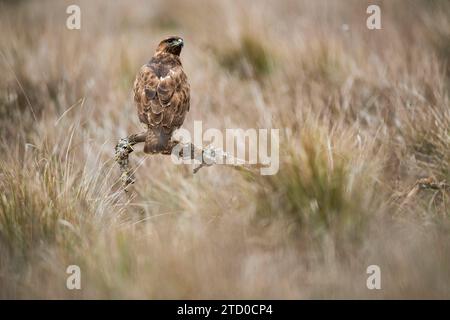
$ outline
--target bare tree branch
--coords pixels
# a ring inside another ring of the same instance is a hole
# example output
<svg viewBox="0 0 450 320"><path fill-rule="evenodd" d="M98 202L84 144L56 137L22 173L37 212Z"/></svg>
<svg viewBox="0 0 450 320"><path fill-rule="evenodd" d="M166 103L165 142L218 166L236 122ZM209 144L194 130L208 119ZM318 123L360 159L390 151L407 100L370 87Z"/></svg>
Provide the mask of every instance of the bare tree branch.
<svg viewBox="0 0 450 320"><path fill-rule="evenodd" d="M204 167L219 163L226 163L226 160L233 159L235 164L245 165L245 161L234 158L222 150L210 146L204 149L198 147L191 143L184 143L175 140L171 140L166 150L165 150L160 153L168 155L173 154L180 158L193 160L197 160L200 164L192 170L194 174ZM132 171L129 165L129 155L134 151L133 146L138 143L145 141L145 133L130 135L129 137L120 139L115 148L115 160L119 165L121 173L121 179L125 191L127 186L134 183L135 179Z"/></svg>

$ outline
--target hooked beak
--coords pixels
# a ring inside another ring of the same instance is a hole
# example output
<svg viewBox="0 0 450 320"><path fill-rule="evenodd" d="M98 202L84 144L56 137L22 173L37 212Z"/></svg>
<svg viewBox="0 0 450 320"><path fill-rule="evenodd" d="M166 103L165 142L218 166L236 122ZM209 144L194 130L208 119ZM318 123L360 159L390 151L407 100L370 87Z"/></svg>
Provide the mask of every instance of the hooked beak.
<svg viewBox="0 0 450 320"><path fill-rule="evenodd" d="M183 39L179 38L181 39L179 39L171 45L174 47L178 47L179 46L183 47L184 46L184 42Z"/></svg>

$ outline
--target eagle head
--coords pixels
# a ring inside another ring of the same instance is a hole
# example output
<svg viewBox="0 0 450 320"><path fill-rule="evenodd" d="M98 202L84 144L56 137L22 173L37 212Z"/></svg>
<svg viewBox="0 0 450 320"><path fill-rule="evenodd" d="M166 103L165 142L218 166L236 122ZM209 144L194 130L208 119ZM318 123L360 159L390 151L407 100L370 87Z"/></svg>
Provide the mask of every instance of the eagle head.
<svg viewBox="0 0 450 320"><path fill-rule="evenodd" d="M179 56L181 52L181 50L184 44L184 42L182 38L177 36L171 36L161 41L158 46L156 52L156 54L165 53L170 53Z"/></svg>

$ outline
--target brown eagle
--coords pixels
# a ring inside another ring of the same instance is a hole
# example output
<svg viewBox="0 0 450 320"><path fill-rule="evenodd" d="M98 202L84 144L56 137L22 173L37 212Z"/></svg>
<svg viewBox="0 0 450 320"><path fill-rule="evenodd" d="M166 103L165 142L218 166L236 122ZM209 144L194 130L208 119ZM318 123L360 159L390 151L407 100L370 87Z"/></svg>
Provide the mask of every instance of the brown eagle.
<svg viewBox="0 0 450 320"><path fill-rule="evenodd" d="M180 143L171 139L173 132L182 125L190 106L190 87L183 69L180 58L180 54L184 44L183 38L172 36L161 41L158 46L154 55L149 62L142 66L136 77L134 84L133 92L139 118L147 127L146 132L131 135L126 138L120 139L115 148L116 158L122 172L121 178L125 186L134 182L133 174L128 165L128 156L133 150L132 146L145 141L144 152L152 154L158 153L165 154L171 154L173 149L177 156L182 157L186 155L201 161L201 165L194 170L194 174L200 168L208 164L203 160L204 150L196 150L195 146L188 144L188 149L174 149Z"/></svg>
<svg viewBox="0 0 450 320"><path fill-rule="evenodd" d="M144 149L144 153L159 153L170 154L173 147L171 141L172 133L182 125L190 106L190 87L180 59L180 55L184 42L182 38L175 36L171 36L161 41L158 46L154 55L149 62L142 66L136 77L134 84L134 99L140 121L148 127L147 132L132 136L131 143L145 142Z"/></svg>

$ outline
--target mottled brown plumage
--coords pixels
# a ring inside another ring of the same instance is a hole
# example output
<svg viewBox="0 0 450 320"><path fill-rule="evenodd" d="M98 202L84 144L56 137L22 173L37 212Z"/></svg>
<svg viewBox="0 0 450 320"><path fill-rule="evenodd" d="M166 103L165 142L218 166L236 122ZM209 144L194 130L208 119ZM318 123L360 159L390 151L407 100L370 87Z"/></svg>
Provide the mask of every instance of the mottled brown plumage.
<svg viewBox="0 0 450 320"><path fill-rule="evenodd" d="M171 149L170 140L172 133L183 124L186 114L189 110L190 98L190 87L183 69L179 55L183 46L183 40L178 37L169 37L160 43L154 55L148 63L141 67L134 83L134 100L136 104L138 115L141 122L147 125L148 129L145 138L144 152L149 153L170 153Z"/></svg>

